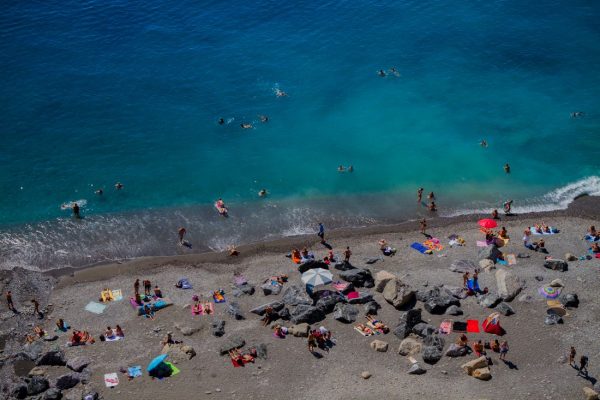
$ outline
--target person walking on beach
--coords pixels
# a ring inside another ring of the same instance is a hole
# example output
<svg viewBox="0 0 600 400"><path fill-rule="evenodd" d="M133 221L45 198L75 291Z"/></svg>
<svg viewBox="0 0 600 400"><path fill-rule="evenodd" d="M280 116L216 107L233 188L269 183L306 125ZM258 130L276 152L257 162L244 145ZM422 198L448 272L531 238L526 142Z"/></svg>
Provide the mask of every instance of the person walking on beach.
<svg viewBox="0 0 600 400"><path fill-rule="evenodd" d="M510 174L510 166L507 162L504 166L504 170L506 174Z"/></svg>
<svg viewBox="0 0 600 400"><path fill-rule="evenodd" d="M576 350L573 345L572 347L571 345L569 356L569 365L573 366L577 366L573 363L575 363Z"/></svg>
<svg viewBox="0 0 600 400"><path fill-rule="evenodd" d="M9 289L9 291L7 291L5 296L6 298L8 309L14 312L16 311L12 298L12 293Z"/></svg>
<svg viewBox="0 0 600 400"><path fill-rule="evenodd" d="M345 251L344 250L344 254L345 260L343 261L347 264L349 264L350 258L352 254L352 251L351 251L349 246L348 245Z"/></svg>
<svg viewBox="0 0 600 400"><path fill-rule="evenodd" d="M506 354L508 353L509 349L509 347L507 341L503 341L500 345L499 350L500 354L499 359L504 361L506 358Z"/></svg>
<svg viewBox="0 0 600 400"><path fill-rule="evenodd" d="M316 337L314 333L314 330L311 330L308 336L308 348L309 352L313 352L315 348L317 345Z"/></svg>
<svg viewBox="0 0 600 400"><path fill-rule="evenodd" d="M183 244L184 240L184 237L187 231L186 230L184 227L180 227L178 230L178 233L180 244Z"/></svg>
<svg viewBox="0 0 600 400"><path fill-rule="evenodd" d="M139 279L136 279L134 283L134 291L135 295L139 295L140 283Z"/></svg>
<svg viewBox="0 0 600 400"><path fill-rule="evenodd" d="M38 318L42 318L42 314L39 309L39 303L36 299L32 299L31 302L33 304L34 308L34 314L38 316Z"/></svg>
<svg viewBox="0 0 600 400"><path fill-rule="evenodd" d="M151 284L151 281L146 279L146 280L143 281L145 295L150 297L152 288Z"/></svg>
<svg viewBox="0 0 600 400"><path fill-rule="evenodd" d="M424 218L420 220L420 230L422 234L426 234L427 222L425 218Z"/></svg>
<svg viewBox="0 0 600 400"><path fill-rule="evenodd" d="M424 189L423 188L419 188L417 192L417 202L420 203L422 202L422 197Z"/></svg>
<svg viewBox="0 0 600 400"><path fill-rule="evenodd" d="M511 213L511 209L513 201L514 200L507 200L503 205L505 214L507 215Z"/></svg>
<svg viewBox="0 0 600 400"><path fill-rule="evenodd" d="M78 219L81 218L80 215L80 208L78 204L76 203L74 203L72 207L73 215L74 217Z"/></svg>
<svg viewBox="0 0 600 400"><path fill-rule="evenodd" d="M325 242L324 233L325 235L325 230L324 225L320 222L318 226L319 230L317 234L320 239L321 243L323 243Z"/></svg>
<svg viewBox="0 0 600 400"><path fill-rule="evenodd" d="M588 357L584 355L583 354L580 358L580 365L578 375L584 374L585 377L589 376L588 375L588 368L587 370L588 362Z"/></svg>

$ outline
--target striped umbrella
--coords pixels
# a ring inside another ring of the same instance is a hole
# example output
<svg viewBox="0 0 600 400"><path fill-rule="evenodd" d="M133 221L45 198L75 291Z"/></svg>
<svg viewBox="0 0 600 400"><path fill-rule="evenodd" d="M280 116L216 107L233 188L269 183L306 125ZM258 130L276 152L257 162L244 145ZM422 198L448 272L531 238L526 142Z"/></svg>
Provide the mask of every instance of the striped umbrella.
<svg viewBox="0 0 600 400"><path fill-rule="evenodd" d="M561 288L559 287L544 286L539 288L538 292L543 296L547 298L553 299L558 297L559 296L561 292Z"/></svg>
<svg viewBox="0 0 600 400"><path fill-rule="evenodd" d="M301 276L302 282L307 285L311 285L314 287L328 284L332 282L333 277L331 272L325 269L319 268L314 268L316 269L311 269L305 272Z"/></svg>

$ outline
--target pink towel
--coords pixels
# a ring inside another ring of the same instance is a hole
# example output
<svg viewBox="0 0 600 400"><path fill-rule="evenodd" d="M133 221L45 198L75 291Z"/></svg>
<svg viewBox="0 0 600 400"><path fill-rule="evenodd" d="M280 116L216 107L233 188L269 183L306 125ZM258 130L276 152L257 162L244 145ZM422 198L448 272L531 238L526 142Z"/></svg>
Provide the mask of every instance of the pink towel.
<svg viewBox="0 0 600 400"><path fill-rule="evenodd" d="M348 293L347 298L350 299L354 299L359 298L360 295L359 292L355 291Z"/></svg>
<svg viewBox="0 0 600 400"><path fill-rule="evenodd" d="M478 247L486 247L488 246L487 242L483 241L477 241L476 243Z"/></svg>

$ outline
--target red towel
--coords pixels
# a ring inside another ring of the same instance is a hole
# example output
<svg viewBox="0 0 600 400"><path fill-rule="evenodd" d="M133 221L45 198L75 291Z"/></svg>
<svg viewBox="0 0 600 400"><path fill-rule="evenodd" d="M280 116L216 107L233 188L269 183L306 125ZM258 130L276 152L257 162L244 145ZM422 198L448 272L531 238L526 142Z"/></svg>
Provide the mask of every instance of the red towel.
<svg viewBox="0 0 600 400"><path fill-rule="evenodd" d="M480 331L479 326L479 322L476 320L467 320L467 332L474 333L479 333Z"/></svg>
<svg viewBox="0 0 600 400"><path fill-rule="evenodd" d="M360 295L359 292L355 291L348 293L347 298L350 299L354 299L359 298Z"/></svg>

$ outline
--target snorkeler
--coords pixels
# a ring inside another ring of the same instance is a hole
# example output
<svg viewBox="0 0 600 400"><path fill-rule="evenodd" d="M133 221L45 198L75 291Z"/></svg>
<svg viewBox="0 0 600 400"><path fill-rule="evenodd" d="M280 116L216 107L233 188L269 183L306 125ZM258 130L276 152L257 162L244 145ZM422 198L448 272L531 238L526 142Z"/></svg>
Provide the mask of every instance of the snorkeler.
<svg viewBox="0 0 600 400"><path fill-rule="evenodd" d="M488 147L488 144L486 140L484 139L483 138L480 142L480 146L486 148Z"/></svg>
<svg viewBox="0 0 600 400"><path fill-rule="evenodd" d="M344 166L343 165L339 165L338 169L337 167L338 172L344 172L345 170Z"/></svg>

